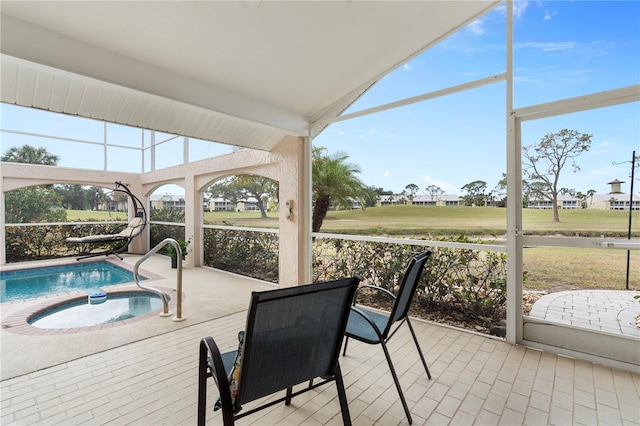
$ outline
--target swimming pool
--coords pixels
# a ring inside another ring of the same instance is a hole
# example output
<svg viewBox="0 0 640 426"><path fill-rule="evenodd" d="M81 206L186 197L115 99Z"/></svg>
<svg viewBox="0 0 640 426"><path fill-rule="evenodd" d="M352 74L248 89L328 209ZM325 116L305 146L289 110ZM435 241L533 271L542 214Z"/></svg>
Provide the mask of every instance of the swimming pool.
<svg viewBox="0 0 640 426"><path fill-rule="evenodd" d="M88 293L99 292L101 287L135 281L132 272L106 261L93 262L52 267L35 268L26 270L0 272L0 303L80 290ZM141 281L145 277L140 276Z"/></svg>
<svg viewBox="0 0 640 426"><path fill-rule="evenodd" d="M80 298L37 312L27 320L30 325L38 328L51 329L76 328L112 323L148 314L163 307L162 299L156 294L138 291L107 295L107 300L99 304L91 304L87 298Z"/></svg>

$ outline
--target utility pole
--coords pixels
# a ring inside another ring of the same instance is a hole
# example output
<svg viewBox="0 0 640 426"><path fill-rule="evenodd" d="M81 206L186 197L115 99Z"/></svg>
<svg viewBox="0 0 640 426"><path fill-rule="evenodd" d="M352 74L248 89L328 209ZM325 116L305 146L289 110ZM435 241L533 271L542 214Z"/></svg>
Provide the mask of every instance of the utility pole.
<svg viewBox="0 0 640 426"><path fill-rule="evenodd" d="M632 228L633 206L634 177L636 158L635 149L632 154L631 165L631 176L630 193L629 208L628 231L628 239L631 240L632 236ZM629 290L630 259L631 250L627 250L626 278L626 290ZM623 162L618 163L614 162L611 164L617 165L627 163Z"/></svg>

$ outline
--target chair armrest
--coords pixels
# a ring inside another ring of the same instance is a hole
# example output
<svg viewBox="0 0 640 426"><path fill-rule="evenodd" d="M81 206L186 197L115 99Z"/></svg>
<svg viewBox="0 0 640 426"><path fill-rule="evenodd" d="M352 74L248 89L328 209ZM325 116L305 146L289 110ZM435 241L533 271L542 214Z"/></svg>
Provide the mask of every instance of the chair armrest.
<svg viewBox="0 0 640 426"><path fill-rule="evenodd" d="M384 339L381 332L376 324L367 316L365 312L358 308L354 306L351 307L351 312L356 314L360 316L370 325L377 335L381 342L385 340Z"/></svg>
<svg viewBox="0 0 640 426"><path fill-rule="evenodd" d="M212 337L206 337L201 340L200 347L200 356L199 360L201 369L204 368L205 363L209 367L211 375L219 391L221 404L223 408L223 416L226 410L233 411L233 404L230 390L228 384L228 380L223 361L222 356L215 342Z"/></svg>
<svg viewBox="0 0 640 426"><path fill-rule="evenodd" d="M353 304L355 305L360 290L365 289L370 289L381 292L392 298L395 301L396 297L393 293L388 290L378 286L370 285L361 285L363 286L359 286L356 290L356 294L354 298L354 302Z"/></svg>

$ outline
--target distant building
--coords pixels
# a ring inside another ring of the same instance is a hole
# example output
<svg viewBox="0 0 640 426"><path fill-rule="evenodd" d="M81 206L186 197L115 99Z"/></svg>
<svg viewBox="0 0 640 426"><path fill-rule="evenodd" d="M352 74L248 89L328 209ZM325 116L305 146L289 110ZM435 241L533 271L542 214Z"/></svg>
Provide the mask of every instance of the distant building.
<svg viewBox="0 0 640 426"><path fill-rule="evenodd" d="M629 210L630 196L621 191L621 185L626 182L616 179L608 183L611 187L611 192L606 194L596 194L582 199L570 194L562 194L558 195L558 208L565 210L586 208L587 209L612 210ZM428 194L418 194L414 196L412 202L407 198L405 194L393 194L391 195L383 195L378 198L377 206L383 206L409 204L424 206L457 206L462 205L462 197L454 194L443 194L435 196ZM528 200L526 208L535 209L552 209L553 206L552 201L546 198L534 198ZM491 200L487 201L487 206L494 207L498 205L506 196L506 194L498 194ZM632 210L640 210L640 195L634 193Z"/></svg>
<svg viewBox="0 0 640 426"><path fill-rule="evenodd" d="M405 195L399 194L394 194L392 195L386 195L380 196L376 206L396 205L409 204L425 206L456 206L460 205L460 197L454 194L443 194L433 197L428 194L418 194L413 197L413 203Z"/></svg>
<svg viewBox="0 0 640 426"><path fill-rule="evenodd" d="M152 194L150 200L151 208L160 209L174 209L185 210L185 203L184 194L166 194L162 195L158 194Z"/></svg>
<svg viewBox="0 0 640 426"><path fill-rule="evenodd" d="M209 200L208 207L209 211L235 211L237 208L236 204L222 198L214 198Z"/></svg>
<svg viewBox="0 0 640 426"><path fill-rule="evenodd" d="M604 194L595 194L583 200L571 195L558 195L558 207L561 209L577 209L581 208L603 210L629 210L630 200L630 195L622 192L621 185L626 182L616 179L608 183L611 187L610 193ZM552 202L547 199L534 199L529 200L527 208L540 209L552 209ZM640 210L640 195L634 193L632 210Z"/></svg>
<svg viewBox="0 0 640 426"><path fill-rule="evenodd" d="M233 203L226 199L222 198L213 198L209 200L208 205L204 207L207 208L211 211L258 211L257 200L254 198L249 198L245 200L241 200L236 203Z"/></svg>
<svg viewBox="0 0 640 426"><path fill-rule="evenodd" d="M621 185L626 182L616 179L607 184L612 186L609 194L594 194L592 202L586 204L588 208L611 210L629 210L630 206L631 198L629 194L624 194L622 191ZM631 208L633 210L640 210L640 195L636 194L633 194L633 202Z"/></svg>
<svg viewBox="0 0 640 426"><path fill-rule="evenodd" d="M594 194L592 203L587 200L587 208L591 209L612 210L629 210L630 199L629 194ZM640 194L634 194L632 210L640 210Z"/></svg>
<svg viewBox="0 0 640 426"><path fill-rule="evenodd" d="M621 188L621 184L626 182L616 179L606 184L611 185L611 189L610 193L613 194L620 194L622 193Z"/></svg>
<svg viewBox="0 0 640 426"><path fill-rule="evenodd" d="M568 195L570 194L564 195L560 194L558 197L558 209L577 209L581 208L581 203L579 199L574 196ZM540 198L532 198L528 200L527 208L534 209L552 209L553 205L552 201L546 198L538 199Z"/></svg>
<svg viewBox="0 0 640 426"><path fill-rule="evenodd" d="M377 206L386 206L390 205L405 204L400 202L399 201L399 195L381 195L378 200L377 202Z"/></svg>

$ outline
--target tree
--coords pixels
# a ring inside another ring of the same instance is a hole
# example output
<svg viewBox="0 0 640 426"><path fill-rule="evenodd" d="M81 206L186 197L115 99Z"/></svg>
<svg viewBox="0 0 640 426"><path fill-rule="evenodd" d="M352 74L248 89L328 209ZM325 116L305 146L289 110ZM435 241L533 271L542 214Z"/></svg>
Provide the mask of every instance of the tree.
<svg viewBox="0 0 640 426"><path fill-rule="evenodd" d="M12 223L53 222L65 222L67 217L66 211L60 207L61 203L61 197L50 188L43 185L35 186L17 189L5 193L5 223Z"/></svg>
<svg viewBox="0 0 640 426"><path fill-rule="evenodd" d="M60 158L57 155L51 154L43 147L36 148L29 145L24 145L21 147L11 147L5 152L1 158L1 161L19 163L33 164L50 165L56 166Z"/></svg>
<svg viewBox="0 0 640 426"><path fill-rule="evenodd" d="M61 201L62 205L65 209L82 210L85 208L84 197L84 191L81 184L65 184L63 185L56 185L54 188L55 192L61 197Z"/></svg>
<svg viewBox="0 0 640 426"><path fill-rule="evenodd" d="M5 193L5 223L49 222L66 221L66 211L61 208L61 198L53 189L51 185L41 185L17 189ZM20 147L11 147L3 154L0 160L7 162L49 165L57 165L59 157L49 153L43 148L35 148L28 145Z"/></svg>
<svg viewBox="0 0 640 426"><path fill-rule="evenodd" d="M568 129L563 129L555 133L549 133L543 136L536 145L523 146L523 172L530 182L530 188L538 198L544 198L552 201L553 215L553 222L560 222L558 210L558 196L560 192L559 181L561 172L569 160L574 173L580 170L574 159L584 152L590 149L592 135Z"/></svg>
<svg viewBox="0 0 640 426"><path fill-rule="evenodd" d="M494 197L499 195L500 197L495 204L496 207L503 207L503 208L507 206L507 180L506 173L502 173L502 178L498 182L491 193Z"/></svg>
<svg viewBox="0 0 640 426"><path fill-rule="evenodd" d="M596 193L596 190L592 189L589 189L586 194L586 196L590 198L589 206L591 206L593 202L593 197Z"/></svg>
<svg viewBox="0 0 640 426"><path fill-rule="evenodd" d="M433 201L438 201L439 197L443 194L444 194L444 190L439 187L440 186L434 185L430 185L425 188L426 193L430 196L432 202Z"/></svg>
<svg viewBox="0 0 640 426"><path fill-rule="evenodd" d="M464 185L461 189L462 191L466 191L468 194L463 196L463 204L466 206L486 206L486 197L485 191L487 187L487 183L481 180L477 180Z"/></svg>
<svg viewBox="0 0 640 426"><path fill-rule="evenodd" d="M235 207L241 199L243 199L244 195L240 187L235 182L232 177L215 182L209 187L206 192L213 198L221 198L229 202Z"/></svg>
<svg viewBox="0 0 640 426"><path fill-rule="evenodd" d="M324 147L314 147L312 154L312 186L314 201L312 217L312 232L318 232L332 202L345 204L352 199L362 200L365 186L355 175L361 172L360 167L346 161L349 157L345 152L336 152L329 155ZM365 204L361 200L361 205Z"/></svg>
<svg viewBox="0 0 640 426"><path fill-rule="evenodd" d="M363 207L374 207L376 206L380 196L385 191L381 188L377 187L369 186L363 189L362 199L364 202Z"/></svg>
<svg viewBox="0 0 640 426"><path fill-rule="evenodd" d="M110 193L110 195L105 194L105 201L112 201L116 203L116 210L121 212L121 208L125 209L129 200L128 195L123 192L119 191L115 191Z"/></svg>
<svg viewBox="0 0 640 426"><path fill-rule="evenodd" d="M207 189L207 193L214 198L222 198L228 201L234 205L243 200L247 200L254 197L257 209L261 212L261 218L267 218L267 206L270 198L277 198L278 186L277 182L271 179L257 175L245 174L239 174L217 182Z"/></svg>
<svg viewBox="0 0 640 426"><path fill-rule="evenodd" d="M256 205L261 213L261 218L267 218L267 203L270 197L273 198L277 198L278 186L277 182L268 178L256 175L243 174L245 175L238 175L234 177L237 183L242 189L247 198L252 197L256 200Z"/></svg>
<svg viewBox="0 0 640 426"><path fill-rule="evenodd" d="M412 183L413 184L409 184L404 188L407 192L407 197L410 201L412 205L414 198L416 194L419 190L418 186Z"/></svg>
<svg viewBox="0 0 640 426"><path fill-rule="evenodd" d="M596 193L597 192L593 189L589 189L585 194L579 191L575 194L575 197L580 201L581 207L581 208L585 209L591 206L593 202L593 197ZM587 197L590 201L587 205Z"/></svg>

